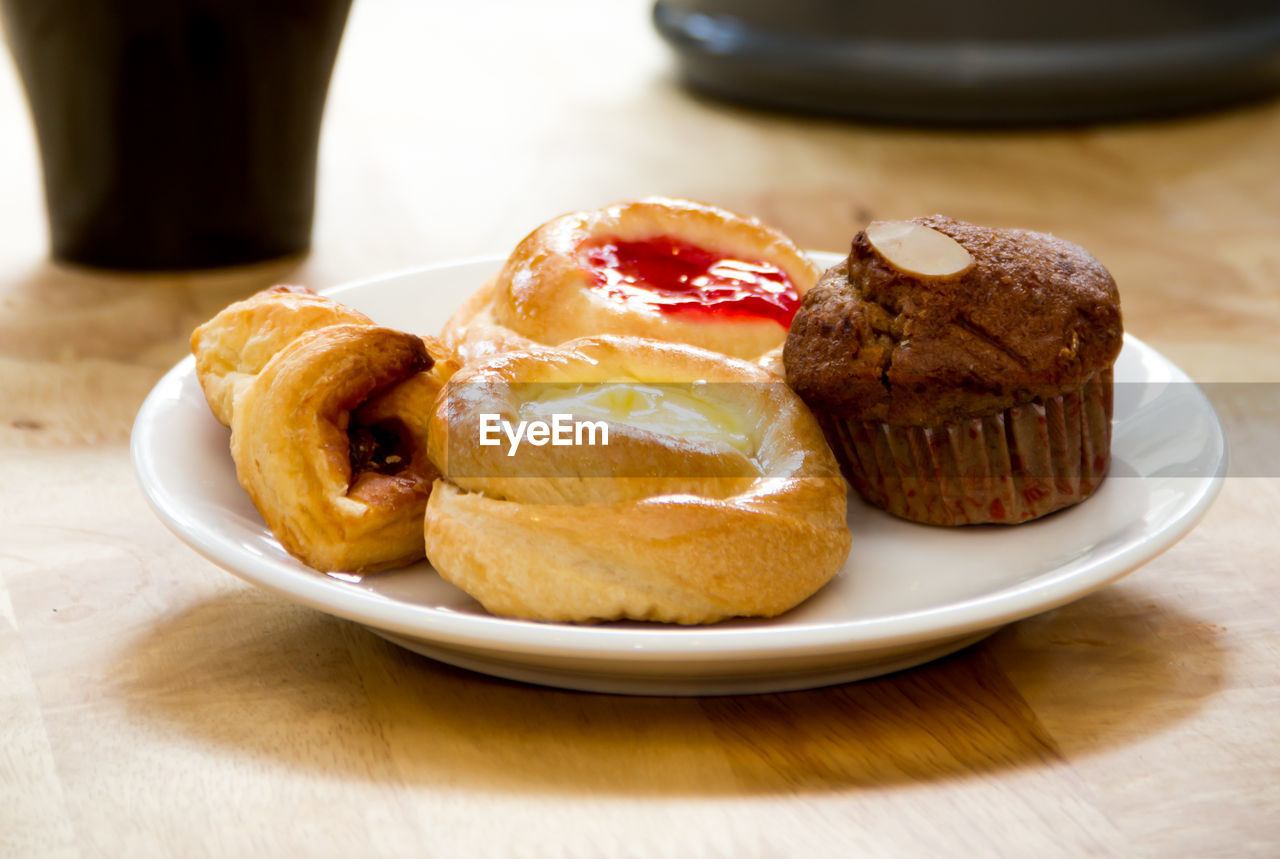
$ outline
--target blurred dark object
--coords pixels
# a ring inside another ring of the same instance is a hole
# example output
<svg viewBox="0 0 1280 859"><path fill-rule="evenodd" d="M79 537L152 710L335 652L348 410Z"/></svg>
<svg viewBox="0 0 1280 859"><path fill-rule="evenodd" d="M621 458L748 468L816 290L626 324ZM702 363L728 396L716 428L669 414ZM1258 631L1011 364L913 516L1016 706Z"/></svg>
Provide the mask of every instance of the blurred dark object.
<svg viewBox="0 0 1280 859"><path fill-rule="evenodd" d="M1280 4L1275 0L1079 0L1043 3L1014 0L875 2L848 0L658 0L653 11L658 32L675 48L684 80L696 90L740 102L890 121L978 124L1079 122L1151 116L1216 106L1274 93L1280 85Z"/></svg>
<svg viewBox="0 0 1280 859"><path fill-rule="evenodd" d="M304 251L310 244L319 131L330 75L352 0L0 0L5 32L25 87L39 140L54 258L87 265L133 269L185 269L245 263Z"/></svg>

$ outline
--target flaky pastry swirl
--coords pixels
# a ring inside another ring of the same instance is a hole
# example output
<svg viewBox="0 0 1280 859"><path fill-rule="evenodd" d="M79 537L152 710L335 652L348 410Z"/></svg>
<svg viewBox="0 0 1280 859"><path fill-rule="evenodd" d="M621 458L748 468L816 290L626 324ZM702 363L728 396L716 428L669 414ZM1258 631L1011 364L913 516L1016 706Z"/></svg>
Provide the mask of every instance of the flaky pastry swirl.
<svg viewBox="0 0 1280 859"><path fill-rule="evenodd" d="M422 338L387 328L361 325L335 325L304 333L274 356L238 398L232 424L231 448L239 481L284 548L318 570L368 571L411 563L423 556L422 515L437 472L427 456L426 423L442 381L430 373L434 362Z"/></svg>
<svg viewBox="0 0 1280 859"><path fill-rule="evenodd" d="M231 450L239 481L284 549L310 566L325 571L367 571L410 563L424 557L422 522L427 496L438 473L427 456L427 421L441 387L457 365L438 341L376 326L366 315L300 287L274 287L230 306L192 333L198 376L214 416L231 428Z"/></svg>
<svg viewBox="0 0 1280 859"><path fill-rule="evenodd" d="M430 455L445 474L430 494L425 521L427 556L440 573L496 614L552 621L588 621L624 618L694 624L736 616L774 616L805 600L841 567L852 542L845 523L846 485L811 413L777 377L751 364L692 347L636 338L603 336L577 339L559 347L514 351L459 371L441 394L430 423ZM478 445L479 422L489 413L513 423L550 397L552 410L635 387L641 394L656 385L676 387L721 430L700 436L651 424L631 427L627 413L610 422L610 444L590 447L525 444L517 448Z"/></svg>
<svg viewBox="0 0 1280 859"><path fill-rule="evenodd" d="M213 415L225 426L231 426L235 400L272 357L304 332L336 324L375 324L368 316L301 286L279 285L263 290L244 300L231 304L205 323L196 328L191 337L191 347L195 359L197 376Z"/></svg>
<svg viewBox="0 0 1280 859"><path fill-rule="evenodd" d="M628 335L689 344L756 362L774 350L779 350L786 337L786 325L770 319L737 315L725 317L671 315L640 304L614 299L605 291L591 287L593 275L584 264L581 250L593 241L612 240L635 242L667 237L739 258L767 263L784 272L801 297L813 284L821 272L785 235L757 220L697 202L655 197L569 214L543 224L519 243L496 276L462 304L443 329L442 340L465 361L479 360L503 351L541 345L556 345L578 337L606 334Z"/></svg>

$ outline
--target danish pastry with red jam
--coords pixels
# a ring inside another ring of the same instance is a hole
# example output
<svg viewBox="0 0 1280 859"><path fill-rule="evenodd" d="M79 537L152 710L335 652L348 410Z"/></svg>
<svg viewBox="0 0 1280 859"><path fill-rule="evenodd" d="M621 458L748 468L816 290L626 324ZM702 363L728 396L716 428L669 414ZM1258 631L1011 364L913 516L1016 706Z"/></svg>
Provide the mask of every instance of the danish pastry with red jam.
<svg viewBox="0 0 1280 859"><path fill-rule="evenodd" d="M512 349L559 344L578 337L605 334L637 336L692 345L756 362L781 346L802 297L816 281L820 270L783 234L757 220L695 202L657 197L561 216L537 228L518 245L497 275L464 303L444 328L443 340L467 362Z"/></svg>

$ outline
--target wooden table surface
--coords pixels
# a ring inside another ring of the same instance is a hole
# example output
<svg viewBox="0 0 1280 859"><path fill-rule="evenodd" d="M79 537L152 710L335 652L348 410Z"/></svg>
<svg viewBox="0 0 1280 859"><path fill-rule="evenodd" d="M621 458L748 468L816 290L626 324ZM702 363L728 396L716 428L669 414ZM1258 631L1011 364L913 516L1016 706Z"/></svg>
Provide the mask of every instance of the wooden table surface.
<svg viewBox="0 0 1280 859"><path fill-rule="evenodd" d="M360 1L351 15L326 114L314 251L306 258L230 272L155 276L95 273L49 263L34 139L11 63L0 63L0 855L11 856L154 856L737 857L885 855L1280 855L1280 543L1275 397L1268 385L1220 387L1219 405L1243 459L1205 520L1175 547L1116 584L1064 608L1015 624L956 656L900 675L811 692L715 699L627 698L542 689L470 674L397 649L367 631L250 587L189 551L146 508L126 452L132 418L149 388L184 353L190 328L230 301L279 279L321 288L407 266L507 250L530 228L557 213L652 193L689 196L761 216L809 247L841 249L865 220L940 211L978 222L1049 230L1091 248L1120 283L1127 327L1203 382L1280 382L1280 102L1158 123L1053 131L952 132L874 127L748 111L690 97L678 87L642 2L423 4Z"/></svg>

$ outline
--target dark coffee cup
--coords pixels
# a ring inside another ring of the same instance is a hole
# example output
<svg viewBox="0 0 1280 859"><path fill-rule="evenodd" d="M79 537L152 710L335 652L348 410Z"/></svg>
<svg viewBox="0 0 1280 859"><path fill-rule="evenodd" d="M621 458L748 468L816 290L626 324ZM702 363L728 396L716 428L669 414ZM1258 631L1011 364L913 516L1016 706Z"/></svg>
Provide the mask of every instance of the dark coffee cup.
<svg viewBox="0 0 1280 859"><path fill-rule="evenodd" d="M319 131L331 72L351 0L0 0L4 29L26 91L38 138L54 258L79 264L124 269L186 269L247 263L304 251L310 244Z"/></svg>

